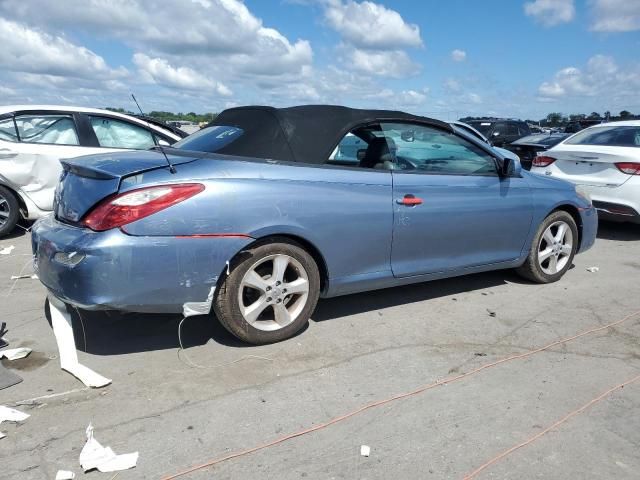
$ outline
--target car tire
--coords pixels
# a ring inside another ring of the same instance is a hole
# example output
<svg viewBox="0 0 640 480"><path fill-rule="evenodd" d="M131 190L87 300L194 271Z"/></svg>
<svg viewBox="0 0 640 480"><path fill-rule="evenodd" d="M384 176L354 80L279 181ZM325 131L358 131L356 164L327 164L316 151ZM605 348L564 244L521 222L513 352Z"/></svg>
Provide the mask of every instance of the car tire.
<svg viewBox="0 0 640 480"><path fill-rule="evenodd" d="M320 292L320 277L318 267L312 256L299 245L284 239L277 239L268 243L262 243L242 252L232 264L230 272L221 282L214 303L214 311L221 324L232 334L241 340L256 345L273 343L292 337L306 326L316 306Z"/></svg>
<svg viewBox="0 0 640 480"><path fill-rule="evenodd" d="M13 193L8 189L6 187L0 186L0 237L7 235L13 231L20 217L18 200Z"/></svg>
<svg viewBox="0 0 640 480"><path fill-rule="evenodd" d="M571 266L578 246L579 237L576 223L572 216L566 211L555 211L545 218L537 230L530 247L528 255L523 265L516 270L518 274L527 279L537 283L551 283L559 280Z"/></svg>

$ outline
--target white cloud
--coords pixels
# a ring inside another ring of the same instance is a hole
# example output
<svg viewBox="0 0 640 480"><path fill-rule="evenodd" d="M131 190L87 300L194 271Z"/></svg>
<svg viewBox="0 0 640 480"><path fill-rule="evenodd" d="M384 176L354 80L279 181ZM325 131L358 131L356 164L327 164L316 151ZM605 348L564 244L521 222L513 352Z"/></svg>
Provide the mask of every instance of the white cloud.
<svg viewBox="0 0 640 480"><path fill-rule="evenodd" d="M87 48L76 45L59 36L53 36L25 26L21 24L0 18L0 36L3 40L0 50L0 63L4 69L15 72L21 72L78 78L110 78L121 77L127 74L125 69L114 70L108 67L104 59Z"/></svg>
<svg viewBox="0 0 640 480"><path fill-rule="evenodd" d="M248 72L277 75L286 72L297 72L312 61L311 45L305 40L290 41L274 29L264 27L261 20L253 15L241 0L192 0L188 5L178 1L166 2L158 0L113 0L109 2L88 2L84 0L66 0L62 2L53 2L49 0L1 0L0 5L0 15L36 25L45 25L49 28L74 29L116 38L139 51L164 58L175 57L186 63L186 56L193 63L231 62Z"/></svg>
<svg viewBox="0 0 640 480"><path fill-rule="evenodd" d="M351 0L344 1L340 0L330 0L326 3L325 12L325 17L329 25L340 34L345 41L358 48L365 48L383 50L390 50L407 47L419 47L423 45L419 27L414 24L407 23L398 12L376 3L369 1L358 2Z"/></svg>
<svg viewBox="0 0 640 480"><path fill-rule="evenodd" d="M627 69L620 68L611 56L595 55L588 60L585 68L567 67L557 71L552 80L544 82L538 87L538 93L542 99L577 97L592 97L601 96L612 99L637 98L637 93L640 89L640 69L632 67Z"/></svg>
<svg viewBox="0 0 640 480"><path fill-rule="evenodd" d="M466 60L466 52L462 50L458 49L456 49L451 52L451 57L453 61L458 62L462 62Z"/></svg>
<svg viewBox="0 0 640 480"><path fill-rule="evenodd" d="M462 90L462 86L461 86L459 81L455 79L451 78L447 78L443 83L444 88L446 92L451 93L458 93Z"/></svg>
<svg viewBox="0 0 640 480"><path fill-rule="evenodd" d="M575 16L575 8L573 0L533 0L535 1L525 3L524 8L525 14L532 17L538 22L545 26L550 27L565 23L571 22Z"/></svg>
<svg viewBox="0 0 640 480"><path fill-rule="evenodd" d="M636 0L593 0L590 2L592 9L592 15L594 20L591 26L592 30L600 32L627 32L640 30L640 2Z"/></svg>
<svg viewBox="0 0 640 480"><path fill-rule="evenodd" d="M232 96L231 90L223 84L212 80L187 67L172 67L167 60L159 58L153 58L141 53L136 53L133 57L133 62L139 69L143 76L153 82L164 86L177 88L187 90L192 90L204 92L212 91L221 96Z"/></svg>
<svg viewBox="0 0 640 480"><path fill-rule="evenodd" d="M420 66L412 61L407 53L402 50L380 51L353 49L347 53L347 62L352 69L370 75L385 77L401 78L413 75L419 72Z"/></svg>

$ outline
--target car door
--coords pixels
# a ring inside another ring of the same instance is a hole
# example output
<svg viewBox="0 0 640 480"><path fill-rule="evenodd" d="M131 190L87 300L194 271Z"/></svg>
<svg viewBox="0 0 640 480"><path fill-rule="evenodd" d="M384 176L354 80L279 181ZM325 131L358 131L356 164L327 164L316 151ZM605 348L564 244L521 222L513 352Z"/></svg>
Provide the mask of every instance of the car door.
<svg viewBox="0 0 640 480"><path fill-rule="evenodd" d="M382 128L389 141L397 145L399 138L405 140L396 151L396 167L392 170L394 215L391 263L394 276L401 277L449 271L510 261L521 256L532 221L532 201L530 189L525 180L517 176L502 177L498 175L495 159L484 149L455 134L431 127L397 123L383 123ZM412 131L412 142L407 141L411 136L402 133L408 130Z"/></svg>
<svg viewBox="0 0 640 480"><path fill-rule="evenodd" d="M13 118L17 141L14 142L2 152L0 175L12 186L31 199L39 209L47 211L52 210L53 196L62 169L60 159L101 152L99 148L83 146L73 113L61 111L21 111L15 113Z"/></svg>

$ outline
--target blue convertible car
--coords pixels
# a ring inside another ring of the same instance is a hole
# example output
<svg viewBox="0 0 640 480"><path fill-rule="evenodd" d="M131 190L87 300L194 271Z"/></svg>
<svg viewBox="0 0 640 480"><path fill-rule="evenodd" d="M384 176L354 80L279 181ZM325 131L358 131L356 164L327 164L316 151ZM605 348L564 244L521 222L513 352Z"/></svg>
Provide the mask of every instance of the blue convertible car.
<svg viewBox="0 0 640 480"><path fill-rule="evenodd" d="M33 229L33 249L40 280L58 299L83 309L110 309L133 312L215 313L220 322L238 338L256 344L278 341L293 335L307 323L320 296L328 297L495 269L514 268L527 279L544 283L559 280L571 266L574 254L593 246L598 218L588 197L571 184L522 171L518 161L502 156L487 145L444 122L393 111L358 110L335 106L302 106L289 108L243 107L226 110L208 127L168 148L156 147L154 151L105 154L67 160L55 195L54 214L37 222Z"/></svg>

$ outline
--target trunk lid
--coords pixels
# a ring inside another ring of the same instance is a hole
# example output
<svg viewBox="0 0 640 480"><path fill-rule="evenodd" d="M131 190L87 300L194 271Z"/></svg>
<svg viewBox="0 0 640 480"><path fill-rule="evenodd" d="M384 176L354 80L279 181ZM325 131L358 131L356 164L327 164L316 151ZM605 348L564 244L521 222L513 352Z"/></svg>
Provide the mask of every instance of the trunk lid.
<svg viewBox="0 0 640 480"><path fill-rule="evenodd" d="M104 198L118 192L122 178L157 169L165 168L170 176L167 162L163 154L158 150L94 155L62 160L63 171L55 193L53 208L56 219L70 223L77 223L97 203ZM192 153L186 155L181 152L167 150L167 154L172 164L176 166L198 160Z"/></svg>
<svg viewBox="0 0 640 480"><path fill-rule="evenodd" d="M576 184L600 187L617 187L629 180L631 176L620 171L616 166L615 162L633 161L631 154L626 156L624 150L632 150L620 146L614 153L611 147L604 147L593 145L581 145L576 148L569 145L562 145L562 148L555 148L548 151L547 155L556 159L554 163L555 169L554 176L568 180Z"/></svg>

